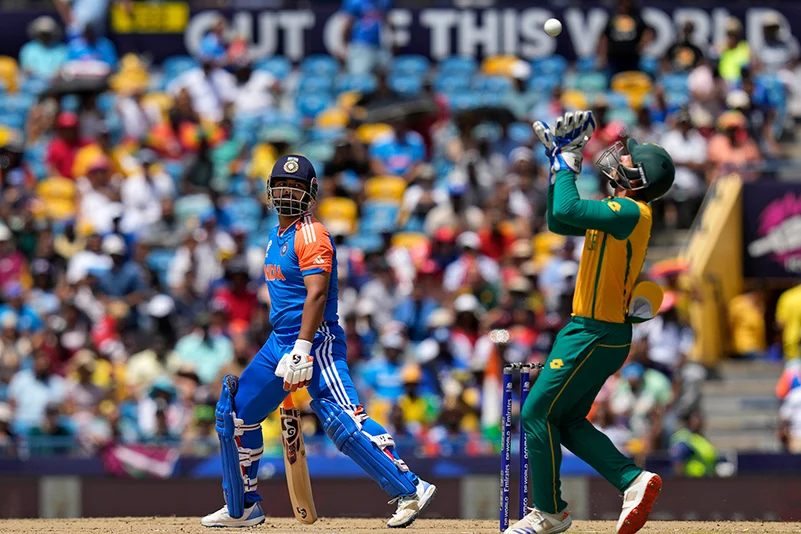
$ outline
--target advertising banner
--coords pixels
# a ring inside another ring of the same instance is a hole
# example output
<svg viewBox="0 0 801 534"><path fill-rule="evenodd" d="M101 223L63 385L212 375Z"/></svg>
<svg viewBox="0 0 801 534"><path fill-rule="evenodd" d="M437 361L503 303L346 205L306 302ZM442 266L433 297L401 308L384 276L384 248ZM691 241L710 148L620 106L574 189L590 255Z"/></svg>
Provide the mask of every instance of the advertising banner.
<svg viewBox="0 0 801 534"><path fill-rule="evenodd" d="M571 59L595 54L609 14L595 2L574 2L567 8L550 6L548 2L504 2L503 7L473 8L438 7L394 10L389 15L393 30L387 32L386 41L400 54L420 54L436 60L455 54L480 58L490 55L505 54L531 59L557 53ZM255 58L282 54L295 61L312 54L335 54L342 50L344 17L335 6L312 4L312 9L280 10L251 8L247 9L195 10L185 2L134 2L132 12L127 12L114 2L109 15L109 34L121 55L127 52L146 52L156 63L175 55L194 54L198 49L200 39L219 14L227 20L229 36L241 35L248 41ZM762 39L762 18L771 13L779 14L786 32L801 36L801 3L760 3L758 7L733 7L721 1L719 7L705 8L680 6L664 1L644 2L643 17L655 31L655 39L645 53L660 56L672 43L676 35L676 25L691 20L695 25L695 42L704 49L724 39L726 17L735 16L742 20L747 40L753 46L758 46ZM28 39L26 32L27 24L42 12L4 12L4 31L0 39L0 54L16 57L20 48ZM543 30L544 21L554 16L563 21L564 31L556 38L549 37Z"/></svg>
<svg viewBox="0 0 801 534"><path fill-rule="evenodd" d="M792 278L801 277L801 183L783 182L759 182L744 184L742 196L744 253L744 277L749 278Z"/></svg>

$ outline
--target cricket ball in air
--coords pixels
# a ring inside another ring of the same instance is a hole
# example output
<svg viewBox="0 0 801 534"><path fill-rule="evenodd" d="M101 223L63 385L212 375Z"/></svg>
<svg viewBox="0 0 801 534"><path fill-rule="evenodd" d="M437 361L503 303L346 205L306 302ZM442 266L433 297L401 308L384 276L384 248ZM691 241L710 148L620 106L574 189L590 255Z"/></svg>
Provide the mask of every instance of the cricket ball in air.
<svg viewBox="0 0 801 534"><path fill-rule="evenodd" d="M546 21L544 25L544 29L547 34L553 37L557 36L561 33L562 29L562 24L558 19L552 18Z"/></svg>

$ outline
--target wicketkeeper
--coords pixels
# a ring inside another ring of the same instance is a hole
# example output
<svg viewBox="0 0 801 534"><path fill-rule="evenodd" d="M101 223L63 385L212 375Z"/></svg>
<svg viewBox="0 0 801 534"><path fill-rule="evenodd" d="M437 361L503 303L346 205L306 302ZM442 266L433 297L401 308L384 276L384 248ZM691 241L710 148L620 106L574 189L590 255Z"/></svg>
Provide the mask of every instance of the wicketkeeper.
<svg viewBox="0 0 801 534"><path fill-rule="evenodd" d="M557 336L552 350L522 409L522 423L526 435L533 487L531 512L507 530L507 534L545 534L565 532L573 520L560 492L561 444L589 464L624 495L622 512L617 525L617 534L633 534L643 527L662 486L661 477L638 467L618 450L609 439L586 419L596 396L607 379L621 367L628 355L632 337L632 323L643 319L633 317L635 284L644 263L652 225L652 210L649 203L668 193L674 179L674 165L667 151L655 144L639 144L631 138L625 144L617 142L602 153L596 164L614 187L614 196L601 200L580 200L575 181L582 164L581 152L596 126L591 112L579 111L558 118L553 128L541 122L534 123L535 133L545 147L551 164L551 181L548 198L548 226L551 231L561 235L585 237L573 302L573 317Z"/></svg>

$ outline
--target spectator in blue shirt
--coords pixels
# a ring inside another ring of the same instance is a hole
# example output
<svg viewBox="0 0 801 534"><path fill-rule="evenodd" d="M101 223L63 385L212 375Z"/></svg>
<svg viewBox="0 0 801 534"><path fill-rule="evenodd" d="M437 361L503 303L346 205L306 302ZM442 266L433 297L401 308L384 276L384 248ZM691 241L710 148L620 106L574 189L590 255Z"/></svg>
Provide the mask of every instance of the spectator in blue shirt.
<svg viewBox="0 0 801 534"><path fill-rule="evenodd" d="M212 27L202 38L199 44L199 56L206 60L214 62L215 65L220 66L225 63L227 51L225 43L223 39L225 26L224 25L224 18L218 17Z"/></svg>
<svg viewBox="0 0 801 534"><path fill-rule="evenodd" d="M87 26L82 35L70 41L68 49L67 61L93 60L105 63L112 69L116 67L118 60L117 53L114 44L108 39L104 37L97 37L93 26Z"/></svg>
<svg viewBox="0 0 801 534"><path fill-rule="evenodd" d="M48 16L42 16L35 19L29 27L29 35L31 40L22 46L20 50L20 68L28 75L45 80L49 80L55 75L66 60L68 51L66 45L59 41L59 29L54 19Z"/></svg>
<svg viewBox="0 0 801 534"><path fill-rule="evenodd" d="M37 350L33 355L33 368L19 371L10 382L8 395L11 404L15 411L14 421L18 428L22 427L24 429L38 426L43 420L46 408L51 403L59 404L64 401L65 391L64 378L51 373L51 359L44 350Z"/></svg>
<svg viewBox="0 0 801 534"><path fill-rule="evenodd" d="M43 326L42 320L31 307L24 303L24 290L22 286L19 282L10 282L3 290L3 299L5 303L0 306L0 318L7 313L12 313L16 314L18 331L28 333L40 331Z"/></svg>
<svg viewBox="0 0 801 534"><path fill-rule="evenodd" d="M111 297L124 299L128 305L134 306L144 299L147 286L144 281L144 275L140 266L134 262L126 260L127 249L123 238L115 234L104 237L102 244L102 252L112 258L112 267L98 275L98 288L101 293Z"/></svg>
<svg viewBox="0 0 801 534"><path fill-rule="evenodd" d="M365 384L373 393L368 397L376 397L392 401L397 400L404 392L404 387L401 370L404 364L403 358L407 345L407 341L401 333L391 332L381 336L380 341L382 348L382 355L374 358L364 366L363 380Z"/></svg>
<svg viewBox="0 0 801 534"><path fill-rule="evenodd" d="M370 74L376 66L388 60L382 50L382 28L387 19L388 13L392 7L392 0L344 0L342 10L347 17L343 30L343 41L346 47L345 55L342 59L346 62L348 72L352 74Z"/></svg>
<svg viewBox="0 0 801 534"><path fill-rule="evenodd" d="M411 294L401 301L395 309L395 319L405 324L408 330L410 341L415 342L423 341L428 335L428 321L431 314L440 307L435 291L437 278L434 262L428 262L419 272Z"/></svg>
<svg viewBox="0 0 801 534"><path fill-rule="evenodd" d="M390 174L404 177L411 181L416 177L418 165L424 161L426 154L424 142L422 136L418 133L409 129L405 119L399 119L393 122L394 135L384 137L380 137L374 141L370 148L369 153L372 163L372 170L376 175Z"/></svg>

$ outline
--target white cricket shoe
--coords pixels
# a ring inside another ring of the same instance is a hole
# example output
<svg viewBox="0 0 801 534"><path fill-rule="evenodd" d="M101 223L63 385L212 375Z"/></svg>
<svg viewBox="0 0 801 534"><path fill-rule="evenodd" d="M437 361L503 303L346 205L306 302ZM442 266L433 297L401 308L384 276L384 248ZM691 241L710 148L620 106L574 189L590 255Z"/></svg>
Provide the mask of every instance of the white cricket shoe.
<svg viewBox="0 0 801 534"><path fill-rule="evenodd" d="M519 521L507 529L503 534L552 534L564 532L570 528L572 521L569 510L565 509L561 512L554 514L546 513L535 508L530 508L531 512L525 516Z"/></svg>
<svg viewBox="0 0 801 534"><path fill-rule="evenodd" d="M643 471L629 486L625 491L622 510L617 526L617 534L633 534L639 531L645 524L662 487L662 480L660 476L654 473Z"/></svg>
<svg viewBox="0 0 801 534"><path fill-rule="evenodd" d="M242 527L250 527L258 525L265 521L265 516L258 502L249 507L245 507L243 516L240 518L233 518L229 515L227 505L225 505L217 511L202 518L201 525L208 527L227 527L231 528Z"/></svg>
<svg viewBox="0 0 801 534"><path fill-rule="evenodd" d="M430 503L436 494L437 490L436 486L419 479L416 493L411 496L398 498L398 505L395 514L388 520L387 525L390 528L404 528L410 525L418 516ZM390 503L394 502L395 498Z"/></svg>

